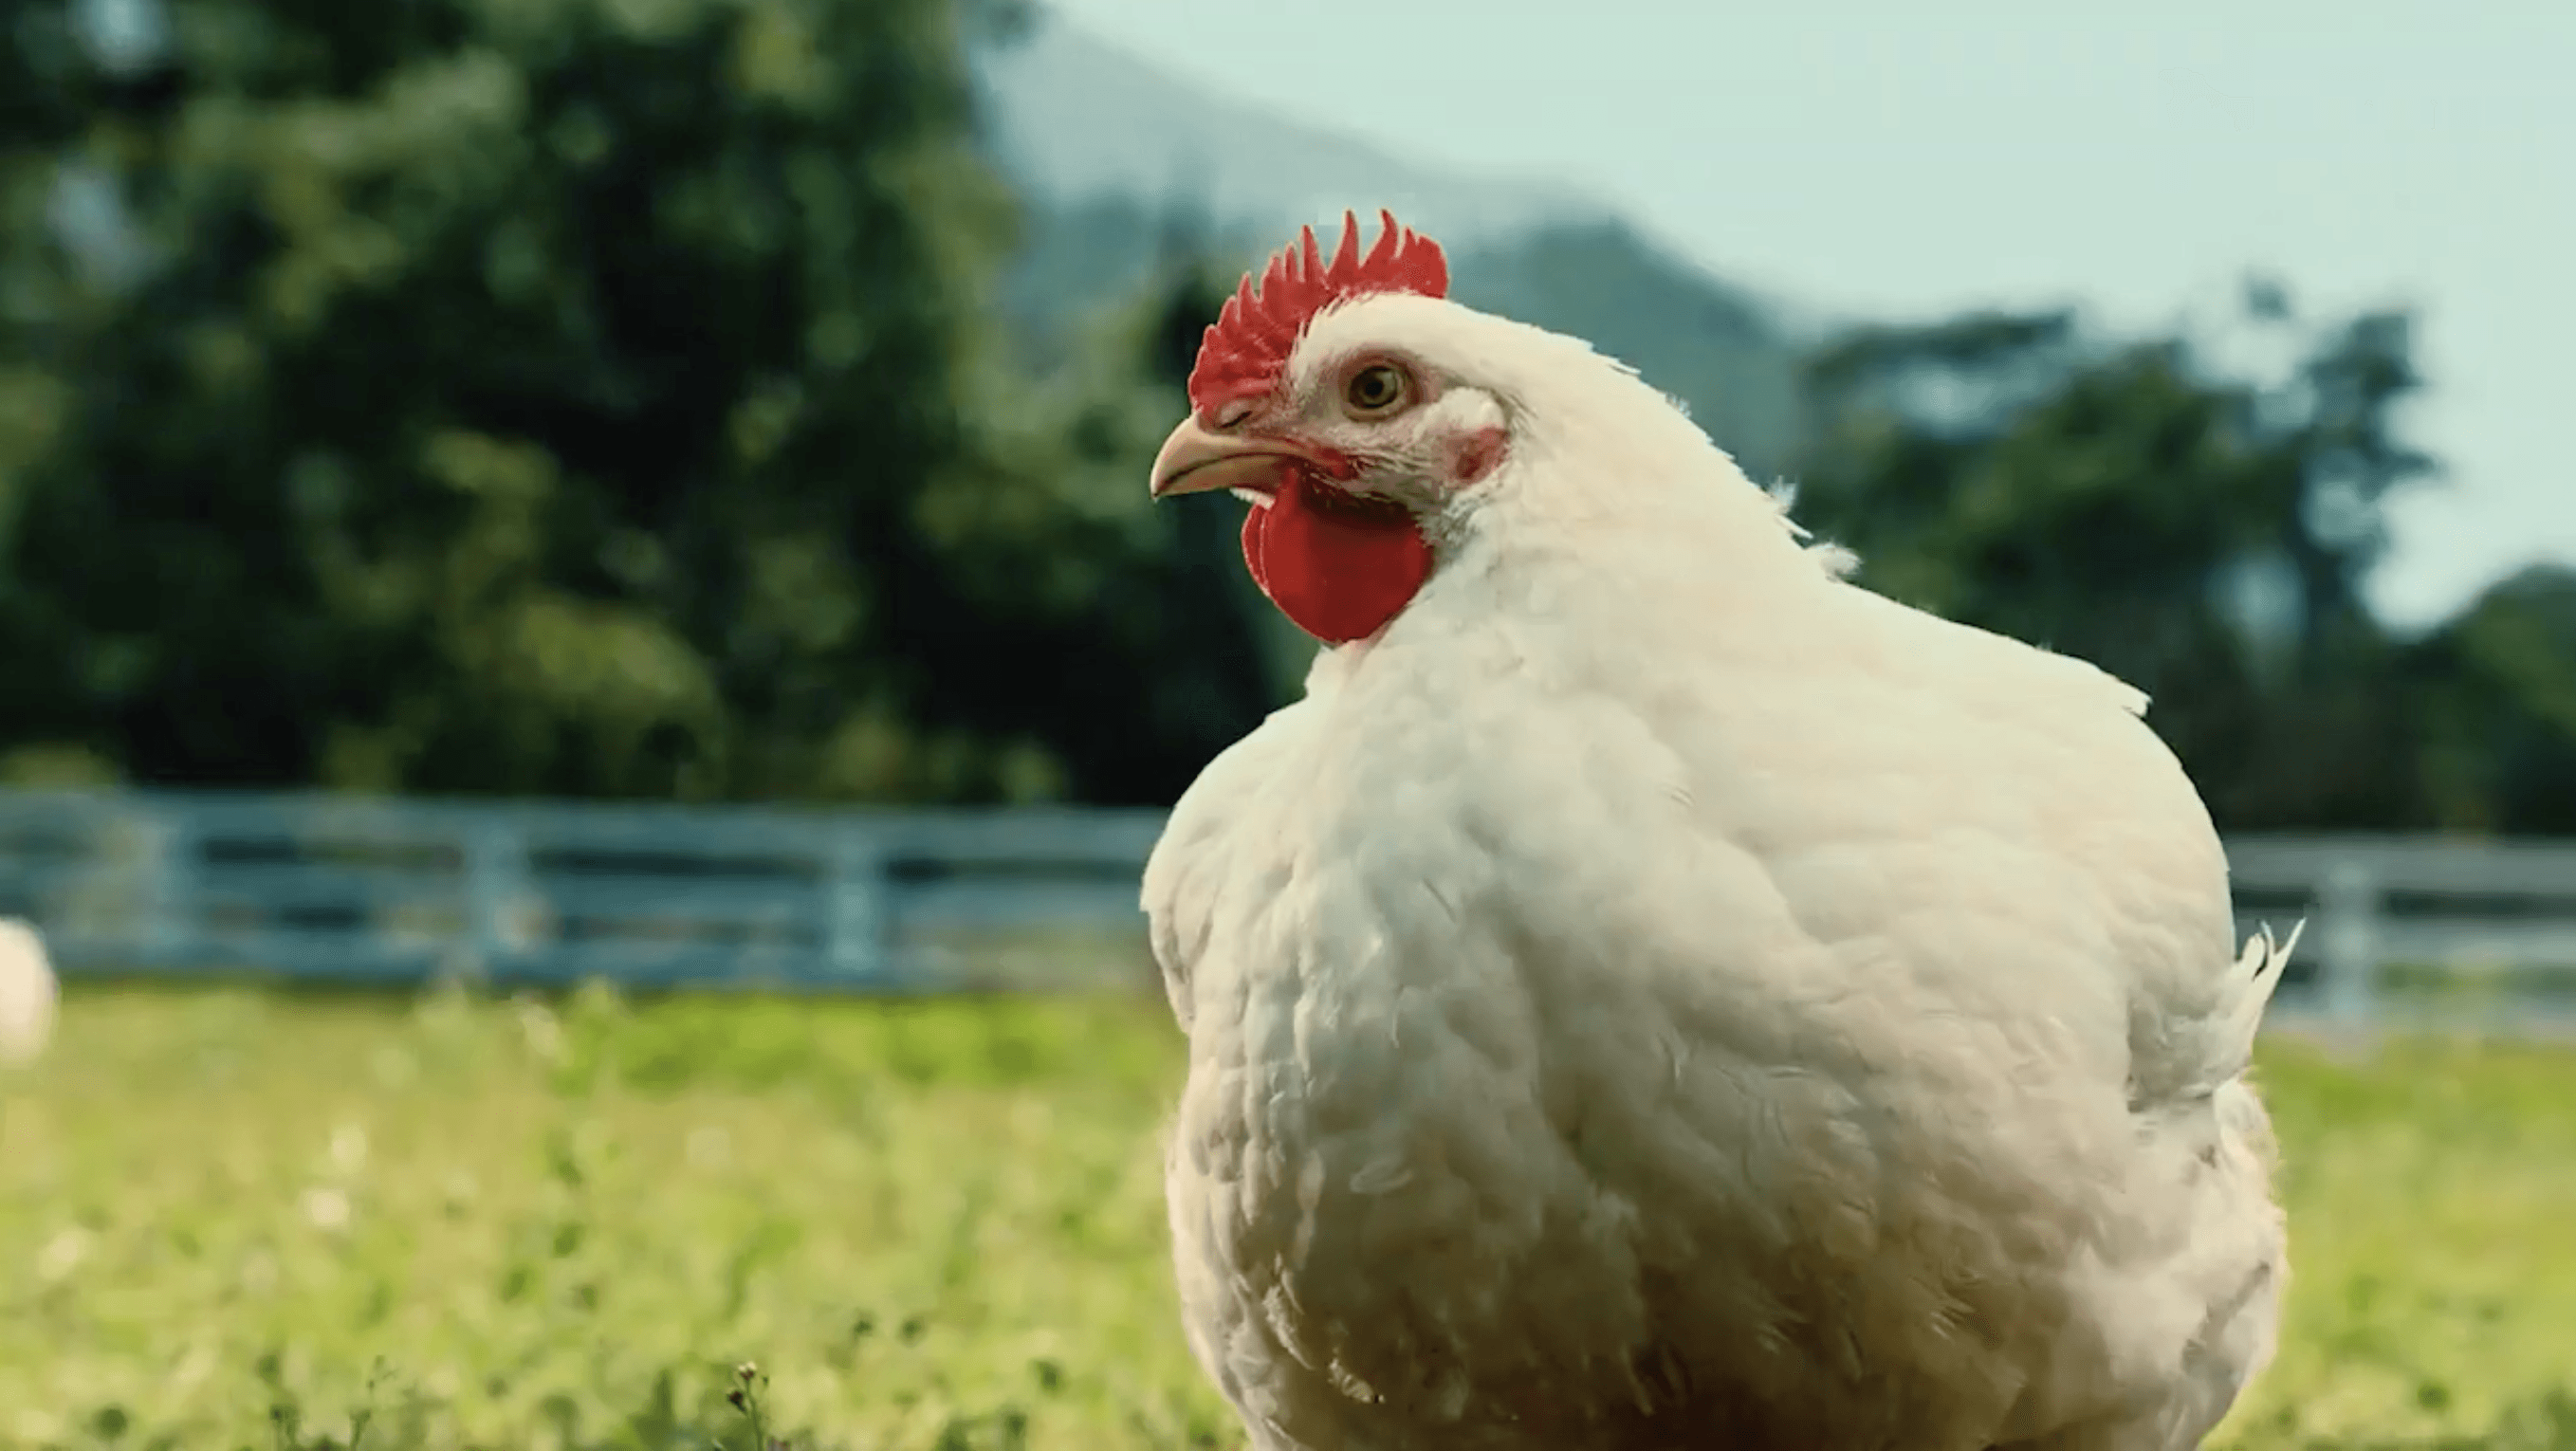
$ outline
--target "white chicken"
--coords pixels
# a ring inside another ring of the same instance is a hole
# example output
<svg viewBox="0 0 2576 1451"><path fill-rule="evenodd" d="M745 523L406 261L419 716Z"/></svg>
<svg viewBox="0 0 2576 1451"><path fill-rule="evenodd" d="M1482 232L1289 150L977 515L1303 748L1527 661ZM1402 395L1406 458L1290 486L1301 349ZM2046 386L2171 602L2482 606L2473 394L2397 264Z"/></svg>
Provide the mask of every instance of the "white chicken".
<svg viewBox="0 0 2576 1451"><path fill-rule="evenodd" d="M14 917L0 919L0 1068L28 1065L41 1057L51 1037L57 1010L58 986L43 941L31 925Z"/></svg>
<svg viewBox="0 0 2576 1451"><path fill-rule="evenodd" d="M1246 562L1273 602L1323 643L1304 695L1213 761L1177 806L1143 876L1153 944L1190 1056L1166 1167L1178 1290L1191 1347L1264 1451L1766 1448L2173 1448L2197 1446L2272 1352L2286 1263L2267 1116L2244 1076L2257 1022L2294 940L2235 946L2225 861L2205 809L2128 686L2089 665L1907 608L1861 589L1667 399L1581 342L1449 303L1440 250L1388 218L1366 257L1352 218L1329 265L1310 231L1232 299L1202 345L1186 420L1154 462L1155 496L1224 488L1247 496Z"/></svg>

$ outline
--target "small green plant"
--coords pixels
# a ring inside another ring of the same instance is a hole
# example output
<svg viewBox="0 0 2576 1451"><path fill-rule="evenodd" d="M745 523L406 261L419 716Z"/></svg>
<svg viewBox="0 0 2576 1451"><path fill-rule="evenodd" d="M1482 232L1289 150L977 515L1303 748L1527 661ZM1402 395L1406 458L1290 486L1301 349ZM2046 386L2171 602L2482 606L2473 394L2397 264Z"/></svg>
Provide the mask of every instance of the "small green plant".
<svg viewBox="0 0 2576 1451"><path fill-rule="evenodd" d="M745 1361L737 1366L732 1374L735 1384L726 1397L727 1402L745 1422L750 1434L749 1451L787 1451L787 1442L771 1438L763 1397L767 1379L754 1362Z"/></svg>
<svg viewBox="0 0 2576 1451"><path fill-rule="evenodd" d="M371 1367L359 1405L350 1412L348 1439L337 1442L325 1433L306 1439L303 1406L284 1388L274 1357L264 1357L260 1367L261 1379L271 1394L282 1398L272 1400L268 1414L274 1451L361 1451L368 1430L376 1416L378 1397L392 1370L386 1360L379 1356Z"/></svg>

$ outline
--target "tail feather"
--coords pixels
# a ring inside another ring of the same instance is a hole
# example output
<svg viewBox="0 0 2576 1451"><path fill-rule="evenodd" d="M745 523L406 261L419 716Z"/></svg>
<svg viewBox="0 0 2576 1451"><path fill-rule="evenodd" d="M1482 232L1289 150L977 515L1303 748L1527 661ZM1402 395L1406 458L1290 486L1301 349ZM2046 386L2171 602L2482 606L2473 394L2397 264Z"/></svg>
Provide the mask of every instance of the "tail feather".
<svg viewBox="0 0 2576 1451"><path fill-rule="evenodd" d="M2307 924L2304 919L2294 925L2287 939L2277 943L2268 924L2247 939L2243 950L2224 982L2220 1011L2212 1026L2209 1078L2197 1088L2208 1093L2243 1073L2249 1065L2260 1024Z"/></svg>

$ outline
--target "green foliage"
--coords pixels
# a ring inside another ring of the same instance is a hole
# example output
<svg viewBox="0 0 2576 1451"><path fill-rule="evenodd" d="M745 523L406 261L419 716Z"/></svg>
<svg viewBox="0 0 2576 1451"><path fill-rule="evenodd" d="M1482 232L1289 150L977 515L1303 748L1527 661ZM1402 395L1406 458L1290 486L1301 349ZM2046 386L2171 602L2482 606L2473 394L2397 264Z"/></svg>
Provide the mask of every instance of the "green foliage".
<svg viewBox="0 0 2576 1451"><path fill-rule="evenodd" d="M1146 506L1139 480L1236 263L1271 243L1138 201L1019 211L979 154L961 46L1002 41L1027 19L1020 0L414 0L394 8L167 0L167 46L111 65L63 0L13 7L0 53L0 675L0 782L144 782L691 799L1170 802L1207 759L1295 691L1313 648L1251 590L1227 499ZM1457 255L1460 299L1587 337L1676 396L1757 474L1799 477L1810 518L1863 554L1866 582L1908 601L2095 659L2140 684L2225 826L2576 830L2576 763L2553 595L2518 584L2426 643L2392 643L2359 602L2388 494L2428 472L2395 423L2416 382L2405 315L2303 320L2276 286L2252 288L2240 332L2295 359L2278 377L2234 376L2184 339L2098 340L2054 313L1862 330L1823 350L1802 379L1769 311L1612 225L1561 225Z"/></svg>
<svg viewBox="0 0 2576 1451"><path fill-rule="evenodd" d="M1013 213L974 148L956 16L943 0L423 0L395 11L172 0L174 50L149 97L101 93L56 4L23 19L35 42L0 59L0 91L21 98L0 148L0 199L15 221L0 249L0 655L15 682L0 739L55 756L79 747L143 780L546 794L981 800L1162 791L1168 770L1137 767L1199 744L1141 731L1120 697L1154 675L1162 534L1125 505L1153 445L1141 419L1168 406L1135 357L1090 358L1094 396L1060 409L1008 365L985 318ZM145 263L111 276L42 225L73 158L121 188ZM964 23L1007 30L1016 7L982 3Z"/></svg>
<svg viewBox="0 0 2576 1451"><path fill-rule="evenodd" d="M2415 687L2409 720L2424 743L2423 783L2432 822L2450 830L2576 836L2576 570L2537 566L2495 586L2466 612L2409 651L2408 674Z"/></svg>
<svg viewBox="0 0 2576 1451"><path fill-rule="evenodd" d="M1181 1075L1180 1043L1158 1001L1111 998L890 1003L668 998L418 999L75 987L52 1055L0 1084L0 1446L347 1447L360 1414L366 1451L445 1447L752 1447L753 1426L798 1448L1217 1447L1243 1441L1183 1346L1169 1283L1157 1129ZM2576 1447L2576 1259L2561 1226L2576 1174L2576 1061L2563 1051L2398 1043L2366 1057L2269 1040L2262 1071L2281 1126L2296 1257L2284 1351L2220 1444L2240 1448Z"/></svg>
<svg viewBox="0 0 2576 1451"><path fill-rule="evenodd" d="M1095 309L1057 334L1064 361L1012 383L1007 414L1025 478L1042 479L1084 529L1056 524L1041 557L1014 556L992 528L992 490L956 498L939 523L957 530L957 551L998 594L1050 577L1062 583L1031 615L1048 621L1044 648L1010 652L1017 694L1045 701L1053 745L1086 800L1168 805L1210 759L1293 693L1314 648L1260 598L1241 563L1238 539L1243 505L1221 496L1152 504L1141 481L1164 436L1188 411L1183 386L1201 334L1223 293L1184 251L1161 258L1150 284L1134 299Z"/></svg>
<svg viewBox="0 0 2576 1451"><path fill-rule="evenodd" d="M1808 520L1861 554L1865 582L1910 603L2095 661L2150 692L2158 729L2173 743L2226 828L2421 825L2425 814L2403 710L2399 653L2364 608L2359 585L2384 543L2380 507L2387 494L2430 471L2430 462L2398 441L2391 415L2417 385L2404 314L2373 314L2327 326L2304 326L2273 291L2248 310L2243 332L2298 359L2283 378L2230 376L2181 337L2115 343L2083 336L2069 314L1975 315L1923 328L1862 330L1821 352L1810 373L1818 430L1802 480Z"/></svg>

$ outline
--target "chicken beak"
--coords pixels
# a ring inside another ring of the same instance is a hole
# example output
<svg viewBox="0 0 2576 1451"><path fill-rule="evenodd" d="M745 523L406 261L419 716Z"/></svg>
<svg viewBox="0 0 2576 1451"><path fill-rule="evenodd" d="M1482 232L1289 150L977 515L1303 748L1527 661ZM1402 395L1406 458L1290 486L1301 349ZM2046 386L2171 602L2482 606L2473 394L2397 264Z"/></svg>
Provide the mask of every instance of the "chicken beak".
<svg viewBox="0 0 2576 1451"><path fill-rule="evenodd" d="M1212 431L1193 417L1185 421L1167 437L1153 463L1149 488L1151 497L1158 500L1176 495L1231 490L1267 495L1275 489L1286 465L1304 455L1285 443Z"/></svg>

